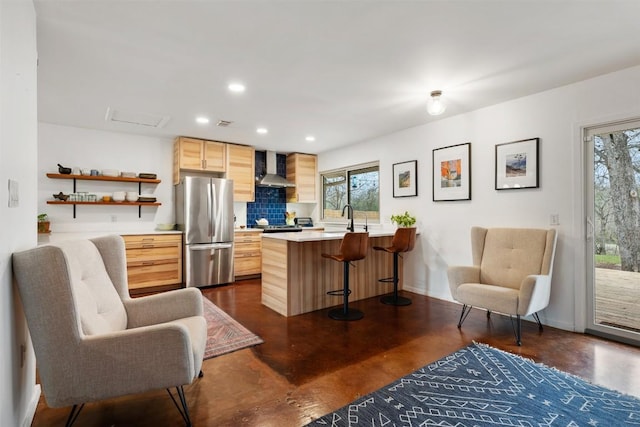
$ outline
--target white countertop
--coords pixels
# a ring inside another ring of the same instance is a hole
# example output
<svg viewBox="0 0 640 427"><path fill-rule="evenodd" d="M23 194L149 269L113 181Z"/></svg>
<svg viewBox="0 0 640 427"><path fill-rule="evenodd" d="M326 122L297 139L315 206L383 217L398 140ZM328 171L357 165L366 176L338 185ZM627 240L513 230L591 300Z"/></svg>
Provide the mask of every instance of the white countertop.
<svg viewBox="0 0 640 427"><path fill-rule="evenodd" d="M319 231L297 232L271 233L265 233L262 237L263 239L267 238L297 242L317 241L328 240L338 240L342 239L346 231L343 230L339 231ZM369 237L382 237L393 236L396 230L376 230L374 231L369 231ZM355 232L363 232L363 230L358 230Z"/></svg>
<svg viewBox="0 0 640 427"><path fill-rule="evenodd" d="M63 241L87 239L109 235L131 235L154 234L182 234L182 232L177 230L163 231L158 230L146 231L136 231L129 230L125 231L89 231L67 232L54 232L47 234L38 234L38 245L56 244Z"/></svg>

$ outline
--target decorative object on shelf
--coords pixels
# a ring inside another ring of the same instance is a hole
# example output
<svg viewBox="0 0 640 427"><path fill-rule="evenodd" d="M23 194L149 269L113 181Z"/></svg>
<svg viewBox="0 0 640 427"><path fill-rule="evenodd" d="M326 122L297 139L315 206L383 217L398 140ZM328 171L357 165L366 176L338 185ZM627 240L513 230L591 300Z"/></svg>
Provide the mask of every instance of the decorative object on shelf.
<svg viewBox="0 0 640 427"><path fill-rule="evenodd" d="M112 169L104 169L101 171L101 175L104 176L112 177L116 177L120 176L120 174L118 170ZM135 174L132 176L135 177Z"/></svg>
<svg viewBox="0 0 640 427"><path fill-rule="evenodd" d="M123 191L117 191L112 194L112 198L114 202L121 202L125 201L126 195L127 194Z"/></svg>
<svg viewBox="0 0 640 427"><path fill-rule="evenodd" d="M402 197L410 197L417 196L417 160L416 160L393 164L393 198Z"/></svg>
<svg viewBox="0 0 640 427"><path fill-rule="evenodd" d="M144 179L157 179L157 174L153 173L139 173L138 176L139 178Z"/></svg>
<svg viewBox="0 0 640 427"><path fill-rule="evenodd" d="M57 193L59 194L53 194L53 196L54 198L62 201L66 201L69 199L69 195L66 195L61 192Z"/></svg>
<svg viewBox="0 0 640 427"><path fill-rule="evenodd" d="M137 192L132 191L128 191L127 193L126 191L125 197L128 202L133 202L138 201L139 195Z"/></svg>
<svg viewBox="0 0 640 427"><path fill-rule="evenodd" d="M38 225L37 229L39 234L47 234L51 232L50 229L50 222L48 218L48 214L44 213L37 215L37 225Z"/></svg>
<svg viewBox="0 0 640 427"><path fill-rule="evenodd" d="M71 168L65 167L60 164L57 164L59 173L62 174L71 174L72 170Z"/></svg>
<svg viewBox="0 0 640 427"><path fill-rule="evenodd" d="M393 215L392 214L390 218L392 222L397 224L399 228L400 227L412 227L416 222L416 218L410 214L406 210L404 214Z"/></svg>
<svg viewBox="0 0 640 427"><path fill-rule="evenodd" d="M448 201L471 200L471 143L465 143L456 145L439 148L432 151L433 166L433 201Z"/></svg>
<svg viewBox="0 0 640 427"><path fill-rule="evenodd" d="M137 200L139 202L149 203L153 203L156 202L156 197L152 196L150 196L140 195Z"/></svg>
<svg viewBox="0 0 640 427"><path fill-rule="evenodd" d="M495 145L495 190L501 190L535 188L539 188L539 137Z"/></svg>
<svg viewBox="0 0 640 427"><path fill-rule="evenodd" d="M137 176L135 172L121 172L121 177L126 178L136 178L136 176ZM105 174L103 170L103 174ZM117 176L116 174L115 176Z"/></svg>

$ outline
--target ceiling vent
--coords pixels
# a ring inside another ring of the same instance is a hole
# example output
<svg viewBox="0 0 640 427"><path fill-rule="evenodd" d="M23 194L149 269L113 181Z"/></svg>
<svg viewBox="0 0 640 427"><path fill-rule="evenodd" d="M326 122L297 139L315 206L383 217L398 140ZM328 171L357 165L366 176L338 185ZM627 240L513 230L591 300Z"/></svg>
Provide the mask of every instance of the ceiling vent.
<svg viewBox="0 0 640 427"><path fill-rule="evenodd" d="M222 127L227 127L233 123L232 121L224 120L218 120L218 122L216 124L217 126Z"/></svg>
<svg viewBox="0 0 640 427"><path fill-rule="evenodd" d="M145 113L131 112L118 110L108 106L105 117L105 121L109 122L130 124L140 126L156 128L163 128L170 119L170 116L162 116Z"/></svg>

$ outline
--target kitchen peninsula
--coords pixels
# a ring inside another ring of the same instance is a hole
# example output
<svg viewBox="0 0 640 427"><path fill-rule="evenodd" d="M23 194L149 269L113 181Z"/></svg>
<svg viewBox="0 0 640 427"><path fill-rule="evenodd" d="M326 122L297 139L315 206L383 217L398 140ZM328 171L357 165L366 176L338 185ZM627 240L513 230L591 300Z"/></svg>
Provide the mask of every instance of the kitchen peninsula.
<svg viewBox="0 0 640 427"><path fill-rule="evenodd" d="M292 316L341 304L342 297L327 295L327 291L343 288L343 267L342 263L323 258L322 253L338 254L344 232L309 231L300 233L288 233L266 234L262 235L262 304L285 316ZM354 262L355 267L350 268L350 302L392 292L393 288L388 284L378 282L378 279L393 276L393 258L383 251L373 251L373 246L390 246L394 231L374 231L369 233L369 248L365 259ZM399 287L402 283L402 276Z"/></svg>

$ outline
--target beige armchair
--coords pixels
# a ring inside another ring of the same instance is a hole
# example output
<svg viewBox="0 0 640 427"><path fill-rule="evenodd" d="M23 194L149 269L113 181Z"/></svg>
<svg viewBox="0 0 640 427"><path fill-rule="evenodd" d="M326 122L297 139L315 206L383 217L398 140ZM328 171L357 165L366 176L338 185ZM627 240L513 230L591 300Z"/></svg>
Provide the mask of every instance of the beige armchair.
<svg viewBox="0 0 640 427"><path fill-rule="evenodd" d="M485 308L488 316L494 311L517 317L515 332L517 344L521 346L521 316L533 315L541 331L542 325L537 313L548 305L550 296L552 269L557 237L556 230L516 228L488 228L472 227L471 235L473 266L451 266L448 270L449 285L452 297L463 305L458 327L461 327L472 307Z"/></svg>
<svg viewBox="0 0 640 427"><path fill-rule="evenodd" d="M73 424L85 403L118 396L166 388L187 425L191 425L183 385L189 384L200 374L207 335L207 325L203 313L202 295L198 289L188 288L132 299L128 292L124 243L120 236L109 236L90 240L69 241L56 246L44 246L13 254L13 267L34 347L41 384L49 407L73 406L67 421L68 426ZM169 390L176 387L180 405Z"/></svg>

